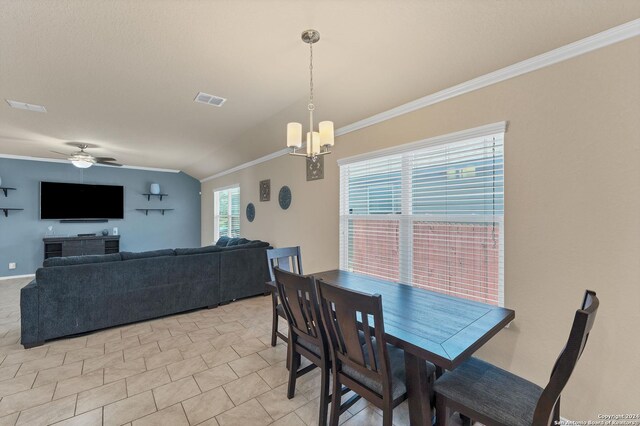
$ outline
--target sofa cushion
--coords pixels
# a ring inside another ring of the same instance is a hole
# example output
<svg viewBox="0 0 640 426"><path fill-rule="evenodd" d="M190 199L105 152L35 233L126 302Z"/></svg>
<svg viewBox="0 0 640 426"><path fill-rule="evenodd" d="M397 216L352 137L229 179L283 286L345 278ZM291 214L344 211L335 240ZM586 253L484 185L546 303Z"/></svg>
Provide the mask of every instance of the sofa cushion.
<svg viewBox="0 0 640 426"><path fill-rule="evenodd" d="M221 248L221 251L225 252L230 251L248 249L257 248L268 247L270 243L259 241L252 241L248 243L241 245L237 245L229 246Z"/></svg>
<svg viewBox="0 0 640 426"><path fill-rule="evenodd" d="M159 249L161 250L156 250L141 252L121 252L120 254L123 260L128 260L148 258L154 257L167 256L173 256L177 253L172 249Z"/></svg>
<svg viewBox="0 0 640 426"><path fill-rule="evenodd" d="M85 264L95 263L112 262L122 260L120 253L113 253L115 254L97 255L71 256L63 257L55 257L44 260L43 267L65 266Z"/></svg>
<svg viewBox="0 0 640 426"><path fill-rule="evenodd" d="M224 248L216 245L211 245L203 247L195 248L176 248L175 251L176 255L180 256L183 255L201 254L219 252Z"/></svg>
<svg viewBox="0 0 640 426"><path fill-rule="evenodd" d="M215 244L217 246L221 247L225 247L227 246L230 239L228 236L221 236Z"/></svg>

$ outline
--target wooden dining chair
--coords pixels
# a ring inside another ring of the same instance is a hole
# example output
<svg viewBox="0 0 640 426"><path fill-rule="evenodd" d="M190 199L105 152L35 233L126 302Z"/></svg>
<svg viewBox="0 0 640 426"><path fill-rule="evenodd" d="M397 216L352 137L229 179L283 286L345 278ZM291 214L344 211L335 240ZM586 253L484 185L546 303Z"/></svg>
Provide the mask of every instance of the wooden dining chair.
<svg viewBox="0 0 640 426"><path fill-rule="evenodd" d="M277 248L266 250L270 278L272 287L275 287L274 267L278 267L283 270L295 273L302 275L301 251L299 246L293 247ZM277 291L271 291L272 301L272 323L271 346L276 346L278 337L287 343L288 338L286 335L278 331L278 317L286 318L283 308L278 299Z"/></svg>
<svg viewBox="0 0 640 426"><path fill-rule="evenodd" d="M333 408L340 406L341 396L336 390L343 384L372 403L383 411L383 425L392 426L393 408L406 399L404 352L400 349L386 344L382 306L382 297L378 294L371 295L342 288L318 279L317 284L321 316L330 347L332 358L332 374L333 384L331 418L330 422L331 426L337 426L341 412ZM435 370L433 364L428 363L428 374L433 377ZM360 330L364 336L364 342L359 338Z"/></svg>
<svg viewBox="0 0 640 426"><path fill-rule="evenodd" d="M488 363L475 358L470 359L454 370L445 374L435 382L436 402L436 426L442 426L447 424L453 411L486 425L549 426L560 420L560 395L584 349L600 303L595 292L587 290L581 308L576 311L568 341L558 358L552 370L550 380L544 389L531 382Z"/></svg>
<svg viewBox="0 0 640 426"><path fill-rule="evenodd" d="M320 323L320 316L313 277L304 276L285 271L275 266L274 273L278 292L289 326L288 359L289 378L288 382L287 397L291 400L295 395L296 379L317 367L321 369L321 386L319 412L319 425L325 426L327 422L328 405L330 401L329 386L329 377L331 364L328 346L325 332ZM300 369L301 355L311 361L310 365ZM356 402L358 398L353 398L343 405L343 412ZM340 394L348 392L347 388L339 388Z"/></svg>

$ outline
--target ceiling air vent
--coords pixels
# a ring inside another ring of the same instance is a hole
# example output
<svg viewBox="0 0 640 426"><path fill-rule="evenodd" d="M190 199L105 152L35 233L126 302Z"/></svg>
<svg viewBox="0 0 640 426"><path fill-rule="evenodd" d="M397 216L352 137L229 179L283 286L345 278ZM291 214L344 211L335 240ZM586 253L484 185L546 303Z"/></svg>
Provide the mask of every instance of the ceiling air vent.
<svg viewBox="0 0 640 426"><path fill-rule="evenodd" d="M226 101L227 99L202 92L199 92L196 96L194 100L195 102L202 103L218 107L222 106Z"/></svg>
<svg viewBox="0 0 640 426"><path fill-rule="evenodd" d="M30 111L35 112L41 112L46 113L47 111L45 107L40 105L32 104L6 99L6 102L13 108L21 109Z"/></svg>

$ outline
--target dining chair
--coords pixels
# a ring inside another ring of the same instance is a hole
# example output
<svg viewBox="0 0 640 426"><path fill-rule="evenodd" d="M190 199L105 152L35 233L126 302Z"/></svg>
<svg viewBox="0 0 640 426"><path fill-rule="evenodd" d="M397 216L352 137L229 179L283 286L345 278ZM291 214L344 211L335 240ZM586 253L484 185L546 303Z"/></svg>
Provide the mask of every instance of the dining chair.
<svg viewBox="0 0 640 426"><path fill-rule="evenodd" d="M386 343L382 305L382 297L378 294L371 295L343 288L318 279L317 286L322 322L326 332L332 357L332 377L333 381L332 404L330 424L334 426L338 425L341 412L333 408L340 406L341 396L336 390L343 384L372 403L383 411L383 426L392 426L393 409L407 398L405 375L404 352L400 349ZM429 362L427 369L430 377L434 376L435 366ZM360 331L364 334L364 339L359 339Z"/></svg>
<svg viewBox="0 0 640 426"><path fill-rule="evenodd" d="M275 291L275 283L274 268L278 267L283 270L299 274L303 274L301 260L301 251L299 246L294 247L276 248L267 250L267 256L268 266L272 289L271 293L272 299L272 323L271 346L276 346L278 336L283 342L288 342L288 337L282 333L278 331L278 317L286 318L283 308L278 299L277 291Z"/></svg>
<svg viewBox="0 0 640 426"><path fill-rule="evenodd" d="M560 420L560 395L584 349L597 313L599 302L595 292L586 290L581 308L576 311L569 337L552 370L550 380L544 389L531 382L488 363L472 357L454 370L445 374L435 382L436 404L436 426L442 426L447 424L453 411L486 425L543 426L554 424Z"/></svg>
<svg viewBox="0 0 640 426"><path fill-rule="evenodd" d="M295 395L296 379L318 367L321 371L321 386L319 412L319 425L325 426L327 422L328 405L330 401L329 388L329 375L331 364L326 336L320 322L320 316L313 277L295 274L275 267L274 272L278 292L289 326L288 357L289 381L288 379L287 398L292 399ZM356 402L358 398L352 398L341 407L343 411L347 409ZM311 361L310 365L300 369L301 355ZM348 388L340 387L339 391L341 395L348 392Z"/></svg>

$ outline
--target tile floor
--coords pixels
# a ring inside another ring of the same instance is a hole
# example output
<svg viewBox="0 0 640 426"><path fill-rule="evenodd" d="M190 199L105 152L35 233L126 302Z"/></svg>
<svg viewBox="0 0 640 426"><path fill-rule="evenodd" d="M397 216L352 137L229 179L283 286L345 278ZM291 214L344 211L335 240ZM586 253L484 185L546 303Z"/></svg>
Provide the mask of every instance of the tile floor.
<svg viewBox="0 0 640 426"><path fill-rule="evenodd" d="M261 296L236 302L210 310L205 309L100 331L77 337L49 342L40 347L24 350L20 344L19 290L29 279L0 280L0 425L150 425L222 425L317 425L320 380L318 370L299 378L295 399L286 399L287 371L285 367L286 347L283 343L270 347L271 307L270 298ZM340 418L345 426L382 424L382 418L379 410L361 400ZM395 425L409 424L406 401L394 411Z"/></svg>

